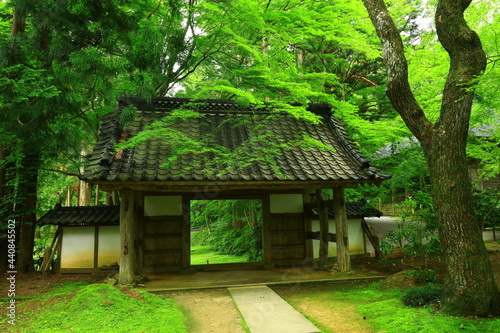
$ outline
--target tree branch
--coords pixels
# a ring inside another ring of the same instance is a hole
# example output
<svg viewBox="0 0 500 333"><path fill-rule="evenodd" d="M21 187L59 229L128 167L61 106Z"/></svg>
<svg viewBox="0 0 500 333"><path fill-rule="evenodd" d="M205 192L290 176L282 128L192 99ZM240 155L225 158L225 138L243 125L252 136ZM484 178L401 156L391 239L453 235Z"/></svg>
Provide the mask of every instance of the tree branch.
<svg viewBox="0 0 500 333"><path fill-rule="evenodd" d="M146 18L148 20L152 17L161 6L162 5L162 1L161 0L157 3L159 4L154 8L152 12L150 12Z"/></svg>
<svg viewBox="0 0 500 333"><path fill-rule="evenodd" d="M391 16L383 0L363 0L365 6L369 14L371 20L382 43L382 51L383 57L387 70L387 85L386 92L393 105L401 116L408 127L412 132L420 141L424 139L432 125L425 115L417 101L412 91L408 81L408 66L404 51L402 39Z"/></svg>
<svg viewBox="0 0 500 333"><path fill-rule="evenodd" d="M439 0L437 7L435 17L436 29L438 36L440 42L450 56L450 67L443 93L440 122L451 125L444 130L448 131L455 130L460 132L464 140L467 134L474 89L477 82L476 78L483 73L486 67L486 56L482 48L481 42L477 34L473 30L468 27L464 17L464 12L470 4L472 0ZM460 128L456 127L457 122L464 125ZM463 110L468 110L468 112L463 112ZM460 122L460 118L465 121Z"/></svg>

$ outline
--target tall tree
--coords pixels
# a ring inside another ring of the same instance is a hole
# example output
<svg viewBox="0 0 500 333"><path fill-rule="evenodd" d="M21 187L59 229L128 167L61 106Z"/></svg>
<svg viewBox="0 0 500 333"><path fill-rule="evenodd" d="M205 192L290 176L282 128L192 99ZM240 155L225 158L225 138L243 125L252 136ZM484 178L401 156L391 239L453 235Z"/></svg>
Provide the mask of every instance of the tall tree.
<svg viewBox="0 0 500 333"><path fill-rule="evenodd" d="M10 201L16 204L0 205L2 216L16 217L20 224L18 266L19 272L32 270L32 258L38 178L39 169L48 156L55 157L71 148L80 150L78 146L91 135L100 113L109 109L110 103L114 108L119 92L116 79L118 74L131 78L138 67L123 55L132 53L133 47L131 35L141 29L145 34L151 27L144 23L154 14L158 3L149 1L137 4L119 0L94 1L80 0L76 1L60 0L51 2L41 1L12 0L5 6L1 5L3 20L10 14L11 32L9 37L2 31L0 43L0 137L14 137L0 147L1 153L15 160L11 165L11 173L5 171L5 164L0 165L0 188L11 197L1 197L3 203ZM122 79L120 87L132 87L130 80L125 85ZM13 181L6 183L10 174Z"/></svg>
<svg viewBox="0 0 500 333"><path fill-rule="evenodd" d="M398 112L408 127L419 141L424 151L431 178L431 186L438 228L446 265L446 278L445 283L446 299L445 310L450 313L464 315L487 315L500 313L500 294L494 279L490 263L482 237L480 226L475 216L472 194L472 188L467 169L467 163L465 150L475 86L479 77L486 67L486 58L478 35L468 26L464 16L465 11L469 6L472 0L439 0L435 12L435 22L439 41L448 53L450 58L450 65L445 85L442 94L441 108L437 120L433 122L428 118L416 99L408 80L408 67L401 36L383 0L364 0L365 6L382 43L382 50L387 70L388 80L386 92Z"/></svg>

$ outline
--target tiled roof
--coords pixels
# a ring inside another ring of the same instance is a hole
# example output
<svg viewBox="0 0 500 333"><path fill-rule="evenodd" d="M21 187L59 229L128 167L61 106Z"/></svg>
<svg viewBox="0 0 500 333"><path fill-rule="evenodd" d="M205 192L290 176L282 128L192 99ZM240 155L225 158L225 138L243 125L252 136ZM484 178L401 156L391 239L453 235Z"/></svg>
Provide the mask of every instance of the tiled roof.
<svg viewBox="0 0 500 333"><path fill-rule="evenodd" d="M379 217L383 215L383 213L376 209L372 207L366 206L367 202L365 199L360 201L352 202L346 202L346 210L347 216L351 218L372 217ZM328 208L329 215L333 216L333 208Z"/></svg>
<svg viewBox="0 0 500 333"><path fill-rule="evenodd" d="M322 123L313 124L305 120L295 118L285 113L270 117L273 109L249 106L243 107L232 101L209 100L189 107L199 112L203 116L184 120L173 121L169 124L169 128L183 133L194 140L202 139L228 151L234 151L242 148L247 139L267 133L272 133L272 140L290 143L297 139L297 134L305 134L332 148L331 150L312 147L277 148L277 153L272 156L261 153L263 158L231 167L219 162L217 166L213 167L214 153L188 152L179 156L166 167L162 166L172 154L168 139L162 138L153 139L118 153L114 152L114 145L121 140L133 137L147 126L167 116L175 109L186 107L192 100L176 98L158 98L149 103L135 97L125 97L120 102L120 109L103 117L99 137L82 179L96 183L124 181L130 182L209 181L327 181L350 182L379 182L387 177L374 168L360 153L346 133L339 121L332 117L331 108L325 104L311 104L307 109L322 116ZM121 110L128 105L135 105L137 109L132 120L122 127L119 120ZM245 149L259 155L259 145L254 145ZM233 119L246 119L235 126Z"/></svg>
<svg viewBox="0 0 500 333"><path fill-rule="evenodd" d="M59 205L48 212L37 221L37 224L41 226L50 224L51 225L74 226L103 225L119 225L120 213L119 206L94 206L72 207L62 207Z"/></svg>
<svg viewBox="0 0 500 333"><path fill-rule="evenodd" d="M346 213L347 217L351 219L357 218L370 217L379 217L384 214L375 208L368 206L366 206L367 202L366 200L360 200L362 201L348 202L345 203ZM333 208L329 207L327 209L329 217L332 218L334 217L334 212ZM311 216L317 217L318 213L317 208L312 208L312 212Z"/></svg>

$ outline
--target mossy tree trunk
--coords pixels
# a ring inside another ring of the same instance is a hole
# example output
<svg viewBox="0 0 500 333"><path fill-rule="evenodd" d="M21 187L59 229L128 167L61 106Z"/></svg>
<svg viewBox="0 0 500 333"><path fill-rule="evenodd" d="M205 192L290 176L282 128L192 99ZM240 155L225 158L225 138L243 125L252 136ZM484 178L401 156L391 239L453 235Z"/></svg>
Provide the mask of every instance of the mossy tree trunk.
<svg viewBox="0 0 500 333"><path fill-rule="evenodd" d="M387 9L383 0L363 0L381 42L388 75L387 94L408 127L421 143L425 154L431 178L431 188L439 234L442 245L446 267L446 278L445 282L446 298L445 310L449 313L461 315L478 315L483 316L500 313L500 293L495 282L479 224L476 219L472 198L472 185L468 174L465 150L476 78L485 70L486 60L480 40L476 33L468 27L464 17L464 12L470 4L471 0L438 0L435 17L439 41L450 55L450 67L446 83L443 91L440 115L437 121L433 123L429 121L414 96L408 81L408 69L401 37Z"/></svg>

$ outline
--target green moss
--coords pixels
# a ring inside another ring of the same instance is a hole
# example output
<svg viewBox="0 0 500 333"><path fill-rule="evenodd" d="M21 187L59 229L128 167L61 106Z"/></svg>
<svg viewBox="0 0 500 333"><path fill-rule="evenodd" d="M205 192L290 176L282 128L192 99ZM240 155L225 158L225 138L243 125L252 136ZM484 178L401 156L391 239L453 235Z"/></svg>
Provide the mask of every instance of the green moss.
<svg viewBox="0 0 500 333"><path fill-rule="evenodd" d="M172 299L164 298L138 290L131 291L132 297L128 296L115 287L107 284L91 284L93 285L78 286L72 291L57 292L42 301L43 309L29 312L18 318L16 326L11 328L19 332L104 332L169 332L176 333L186 331L185 318ZM30 307L30 304L26 303L20 306ZM63 290L69 287L64 285Z"/></svg>
<svg viewBox="0 0 500 333"><path fill-rule="evenodd" d="M358 306L359 312L379 331L383 331L389 333L401 333L424 332L432 333L451 332L500 332L500 319L469 319L442 315L430 307L416 308L412 308L404 305L399 297L395 298L391 296L384 300L373 302ZM386 296L381 297L386 298Z"/></svg>
<svg viewBox="0 0 500 333"><path fill-rule="evenodd" d="M380 284L359 283L350 285L321 285L299 286L292 292L282 287L276 287L282 295L291 305L297 307L303 301L309 302L313 300L315 305L323 307L324 311L334 313L347 306L352 306L358 313L352 315L351 321L357 321L360 326L373 328L372 332L402 333L425 332L430 333L453 332L500 332L500 318L465 318L443 315L431 307L414 308L406 306L402 303L403 292L395 290L381 290ZM321 325L319 317L315 318L313 312L307 317L325 332L335 332L326 327Z"/></svg>

